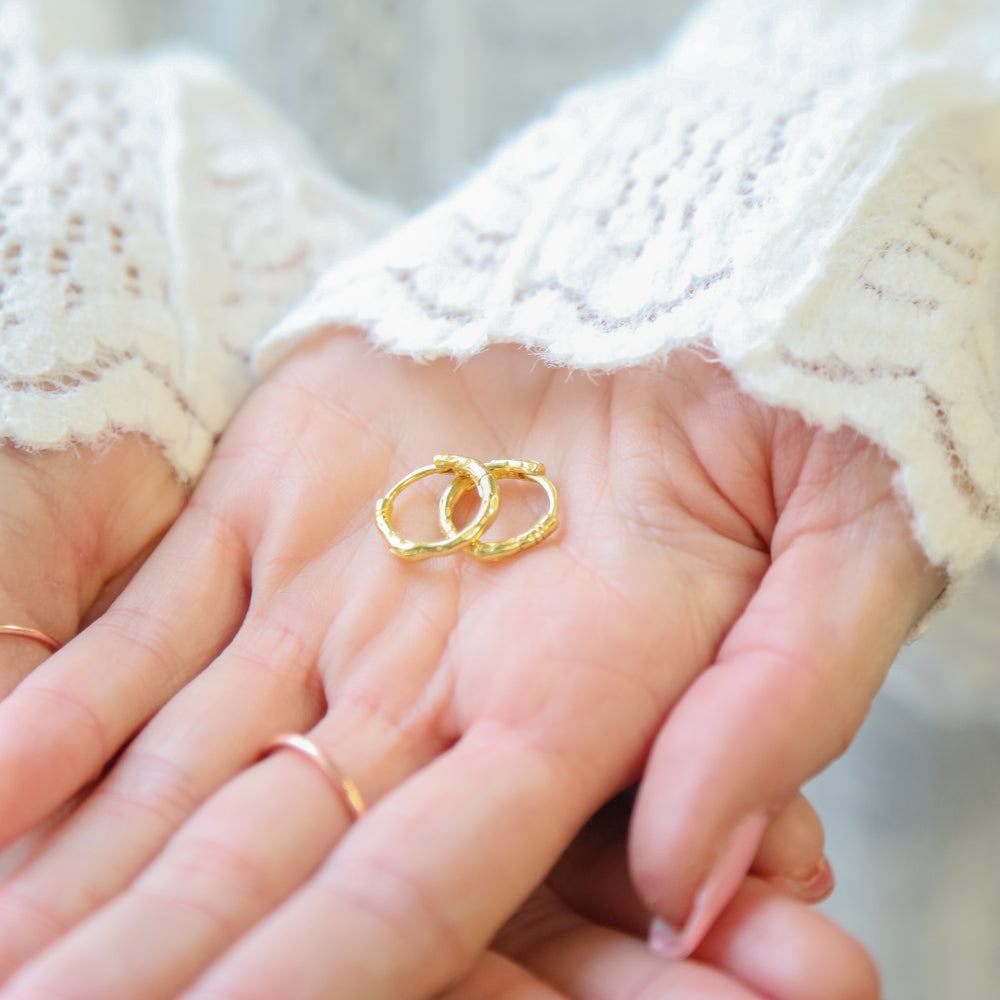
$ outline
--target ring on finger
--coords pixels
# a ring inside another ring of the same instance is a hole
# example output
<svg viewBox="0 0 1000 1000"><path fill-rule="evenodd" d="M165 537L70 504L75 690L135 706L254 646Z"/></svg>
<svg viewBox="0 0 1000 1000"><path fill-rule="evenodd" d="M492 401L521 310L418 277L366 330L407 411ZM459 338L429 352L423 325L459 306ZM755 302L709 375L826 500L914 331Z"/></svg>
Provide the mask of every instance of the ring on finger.
<svg viewBox="0 0 1000 1000"><path fill-rule="evenodd" d="M53 653L61 649L61 643L52 637L38 629L11 624L2 624L0 628L0 635L4 635L29 639L43 645Z"/></svg>
<svg viewBox="0 0 1000 1000"><path fill-rule="evenodd" d="M285 749L294 751L311 762L319 768L337 793L348 812L352 823L366 812L366 806L356 783L339 769L327 753L314 742L301 734L286 733L275 736L261 752L257 760L262 759L279 750Z"/></svg>

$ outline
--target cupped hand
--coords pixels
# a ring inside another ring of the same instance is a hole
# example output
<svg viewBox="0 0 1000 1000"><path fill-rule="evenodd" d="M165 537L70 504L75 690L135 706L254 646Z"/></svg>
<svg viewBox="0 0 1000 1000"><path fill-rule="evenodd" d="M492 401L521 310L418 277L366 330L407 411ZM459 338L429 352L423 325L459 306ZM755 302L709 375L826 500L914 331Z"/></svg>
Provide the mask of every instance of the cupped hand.
<svg viewBox="0 0 1000 1000"><path fill-rule="evenodd" d="M139 435L127 435L98 446L79 445L60 451L28 451L10 443L0 444L0 624L35 631L59 644L69 641L90 618L99 616L119 593L182 508L186 495L161 451ZM7 632L0 636L0 700L52 654L48 643L26 634ZM0 879L15 867L65 811L65 807L0 854Z"/></svg>
<svg viewBox="0 0 1000 1000"><path fill-rule="evenodd" d="M463 980L440 996L440 1000L624 1000L630 998L740 1000L874 1000L879 996L878 977L869 957L857 943L814 910L754 878L746 879L713 925L691 960L666 960L647 949L644 939L650 916L629 880L624 848L631 803L629 794L612 799L584 828L544 884L518 910Z"/></svg>
<svg viewBox="0 0 1000 1000"><path fill-rule="evenodd" d="M98 788L0 895L0 942L23 957L108 899L112 900L14 976L0 997L158 997L243 997L337 997L427 997L463 972L600 803L646 770L632 831L632 869L647 907L661 918L658 946L688 953L722 904L711 873L721 857L747 866L767 819L785 814L803 780L844 749L901 640L941 585L911 537L886 458L850 432L823 433L747 399L719 366L693 352L675 355L664 369L590 377L547 368L519 349L491 349L459 368L384 357L348 331L315 339L257 391L225 437L190 505L117 602L75 641L27 678L0 707L0 837L12 839L93 778L155 712ZM463 554L412 565L393 557L372 525L372 501L402 476L440 452L544 461L560 492L564 525L546 544L500 564L482 564ZM276 731L308 732L358 784L373 807L353 827L321 773L291 752L253 762Z"/></svg>
<svg viewBox="0 0 1000 1000"><path fill-rule="evenodd" d="M98 614L120 590L149 548L174 520L186 497L161 452L142 438L132 434L102 447L77 446L60 452L29 452L10 444L0 444L0 622L39 630L59 642L69 641L89 614ZM0 637L0 699L10 692L19 681L50 654L45 646L31 639L7 635Z"/></svg>

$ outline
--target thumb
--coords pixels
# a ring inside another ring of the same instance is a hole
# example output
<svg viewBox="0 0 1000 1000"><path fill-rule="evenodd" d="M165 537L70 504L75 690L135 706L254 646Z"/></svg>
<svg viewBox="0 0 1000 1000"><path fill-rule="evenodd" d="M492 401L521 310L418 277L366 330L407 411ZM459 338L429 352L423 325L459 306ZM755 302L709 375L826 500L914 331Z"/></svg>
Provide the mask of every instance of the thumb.
<svg viewBox="0 0 1000 1000"><path fill-rule="evenodd" d="M630 843L632 875L647 906L660 918L651 941L656 949L673 957L690 954L738 886L756 852L767 821L791 801L802 784L847 749L901 643L942 587L942 576L930 566L910 533L907 518L896 498L890 495L845 523L813 529L804 523L791 539L774 543L774 559L755 595L719 650L714 665L695 680L672 712L653 747L637 801Z"/></svg>

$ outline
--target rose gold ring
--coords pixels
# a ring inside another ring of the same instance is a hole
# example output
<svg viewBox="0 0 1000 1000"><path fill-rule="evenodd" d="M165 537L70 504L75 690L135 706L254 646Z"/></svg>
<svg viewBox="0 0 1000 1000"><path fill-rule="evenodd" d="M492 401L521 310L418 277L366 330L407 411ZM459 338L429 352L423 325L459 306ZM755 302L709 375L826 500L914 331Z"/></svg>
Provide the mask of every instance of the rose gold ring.
<svg viewBox="0 0 1000 1000"><path fill-rule="evenodd" d="M24 638L35 641L45 646L52 652L58 651L61 647L61 643L45 633L37 629L10 624L2 624L0 628L0 635L6 635Z"/></svg>
<svg viewBox="0 0 1000 1000"><path fill-rule="evenodd" d="M349 814L352 822L366 812L366 806L357 785L337 767L330 757L314 742L299 734L285 733L274 737L257 758L261 759L280 749L288 749L296 752L318 766L338 794Z"/></svg>

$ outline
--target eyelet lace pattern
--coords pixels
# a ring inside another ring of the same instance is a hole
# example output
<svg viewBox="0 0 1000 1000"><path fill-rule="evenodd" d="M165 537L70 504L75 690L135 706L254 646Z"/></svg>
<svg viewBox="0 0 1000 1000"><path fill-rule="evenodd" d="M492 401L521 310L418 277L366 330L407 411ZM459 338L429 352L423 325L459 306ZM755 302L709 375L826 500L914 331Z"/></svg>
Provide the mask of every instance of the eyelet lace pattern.
<svg viewBox="0 0 1000 1000"><path fill-rule="evenodd" d="M389 215L331 180L316 166L301 139L209 61L181 54L136 60L68 54L42 60L25 7L13 5L0 12L0 437L28 448L62 447L74 442L97 443L123 431L140 431L161 444L183 480L198 475L216 438L253 382L248 356L254 343L338 256L368 242L388 224Z"/></svg>

